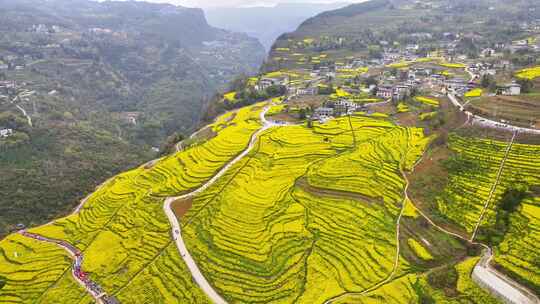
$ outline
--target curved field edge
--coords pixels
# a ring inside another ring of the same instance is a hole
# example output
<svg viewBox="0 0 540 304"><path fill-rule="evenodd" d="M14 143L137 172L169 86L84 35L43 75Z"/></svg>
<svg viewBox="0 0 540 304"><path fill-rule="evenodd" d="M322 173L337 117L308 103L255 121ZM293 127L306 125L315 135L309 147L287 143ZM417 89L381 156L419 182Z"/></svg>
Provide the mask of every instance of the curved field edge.
<svg viewBox="0 0 540 304"><path fill-rule="evenodd" d="M246 147L253 133L261 127L259 116L264 102L222 115L210 127L211 135L203 139L196 139L183 151L150 163L115 177L91 195L80 212L41 227L35 228L31 232L47 237L66 241L80 249L84 255L83 270L88 273L92 280L99 283L108 294L116 297L122 302L173 302L208 303L208 299L191 280L191 276L170 237L170 225L161 207L165 197L186 193L207 181L222 167ZM84 302L87 297L71 276L71 259L61 248L42 243L33 243L33 247L28 250L27 263L22 263L6 258L0 260L0 276L6 277L8 283L0 291L0 303L34 303L54 299L55 303L65 303ZM43 268L58 271L48 272L38 269L27 279L25 287L18 289L16 299L7 293L12 283L18 281L18 275L29 273L26 268L33 265L33 260L43 261ZM20 235L12 235L0 242L1 247L10 245L14 239L19 240ZM55 250L56 254L47 259L48 250ZM4 274L2 269L12 269Z"/></svg>
<svg viewBox="0 0 540 304"><path fill-rule="evenodd" d="M510 139L506 141L476 138L451 133L447 150L438 146L429 157L436 160L427 162L430 168L424 167L423 176L414 178L418 185L415 190L421 201L422 209L430 214L441 225L469 239L477 224L479 227L475 240L489 245L493 248L494 256L492 265L498 270L537 294L540 292L540 256L537 249L540 238L540 160L540 146L516 143L509 146ZM516 200L515 210L507 211L503 205L505 200L517 189L527 189L521 199ZM426 184L426 180L430 180L433 185ZM481 215L485 207L485 215ZM426 192L419 195L418 191Z"/></svg>
<svg viewBox="0 0 540 304"><path fill-rule="evenodd" d="M399 127L381 119L354 117L333 120L323 125L315 123L312 129L302 126L279 127L269 130L262 135L258 145L246 159L236 165L213 186L194 198L192 207L184 217L184 238L193 256L214 287L230 302L289 303L321 303L342 293L363 291L386 279L394 272L399 276L411 271L409 263L403 259L395 269L394 261L396 252L396 223L403 201L404 182L399 170L410 169L419 158L429 141L420 129Z"/></svg>

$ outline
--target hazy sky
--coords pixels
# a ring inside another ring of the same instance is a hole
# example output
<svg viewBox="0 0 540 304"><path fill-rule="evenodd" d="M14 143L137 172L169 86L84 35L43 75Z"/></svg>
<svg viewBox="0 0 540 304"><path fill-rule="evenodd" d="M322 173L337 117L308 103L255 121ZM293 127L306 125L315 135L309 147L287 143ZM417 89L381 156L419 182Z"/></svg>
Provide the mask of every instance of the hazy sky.
<svg viewBox="0 0 540 304"><path fill-rule="evenodd" d="M213 7L238 7L261 6L272 6L278 3L306 3L304 2L313 3L322 3L345 2L362 2L366 0L144 0L149 2L164 3L168 3L190 7L200 7L204 8Z"/></svg>

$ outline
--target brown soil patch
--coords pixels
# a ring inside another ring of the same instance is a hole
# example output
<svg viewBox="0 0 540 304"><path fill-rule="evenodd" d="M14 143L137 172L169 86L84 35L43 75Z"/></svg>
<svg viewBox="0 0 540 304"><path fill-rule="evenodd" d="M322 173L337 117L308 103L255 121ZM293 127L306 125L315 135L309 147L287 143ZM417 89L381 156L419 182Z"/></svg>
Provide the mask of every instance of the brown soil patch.
<svg viewBox="0 0 540 304"><path fill-rule="evenodd" d="M395 107L390 103L386 103L388 104L369 106L369 109L373 110L373 111L390 115L395 113Z"/></svg>
<svg viewBox="0 0 540 304"><path fill-rule="evenodd" d="M270 117L271 119L277 121L282 121L286 122L295 123L301 122L301 121L296 115L289 113L278 113L280 114L272 115Z"/></svg>
<svg viewBox="0 0 540 304"><path fill-rule="evenodd" d="M182 219L185 215L191 208L193 203L193 199L191 198L186 198L188 199L183 199L174 201L171 205L171 207L173 211L177 218Z"/></svg>
<svg viewBox="0 0 540 304"><path fill-rule="evenodd" d="M195 140L201 140L205 141L213 138L218 135L217 134L217 133L213 131L211 127L205 127L205 128L199 131L194 137Z"/></svg>
<svg viewBox="0 0 540 304"><path fill-rule="evenodd" d="M157 162L159 160L153 160L148 162L144 165L144 169L148 170L153 168Z"/></svg>
<svg viewBox="0 0 540 304"><path fill-rule="evenodd" d="M540 122L540 95L521 95L519 96L501 96L485 97L479 100L475 100L469 104L467 108L473 113L496 120L503 120L510 121L512 124L530 128L532 122L533 126Z"/></svg>
<svg viewBox="0 0 540 304"><path fill-rule="evenodd" d="M372 197L362 194L358 193L332 189L320 188L309 184L307 178L303 177L298 179L295 185L304 191L317 196L321 196L337 198L343 198L361 201L371 203L383 203L383 198L376 198Z"/></svg>
<svg viewBox="0 0 540 304"><path fill-rule="evenodd" d="M312 106L315 107L321 106L325 100L326 100L327 96L319 95L316 95L312 96L304 96L294 99L292 99L285 104L287 104L292 107L298 107L303 108Z"/></svg>
<svg viewBox="0 0 540 304"><path fill-rule="evenodd" d="M397 121L399 125L409 127L414 127L418 125L418 116L413 113L409 112L405 113L399 113L395 115Z"/></svg>
<svg viewBox="0 0 540 304"><path fill-rule="evenodd" d="M440 226L450 231L458 234L466 238L468 235L465 231L460 229L455 225L437 217L436 207L433 201L433 195L441 192L446 187L448 180L448 173L441 162L451 157L452 153L445 144L431 148L432 149L425 154L423 159L415 168L414 172L406 175L410 183L410 187L408 193L411 200L420 210Z"/></svg>

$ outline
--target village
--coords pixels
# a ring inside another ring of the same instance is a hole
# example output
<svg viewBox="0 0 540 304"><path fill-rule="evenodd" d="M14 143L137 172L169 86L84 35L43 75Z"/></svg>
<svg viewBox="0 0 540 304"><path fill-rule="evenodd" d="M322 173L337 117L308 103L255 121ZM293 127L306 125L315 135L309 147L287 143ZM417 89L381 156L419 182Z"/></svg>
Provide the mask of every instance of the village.
<svg viewBox="0 0 540 304"><path fill-rule="evenodd" d="M436 50L423 54L419 51L426 48L419 43L400 46L395 46L387 41L380 41L381 50L380 58L371 58L348 56L344 58L323 54L305 56L290 67L251 78L247 85L260 94L272 88L283 87L288 101L309 99L315 96L324 97L319 106L306 108L308 118L322 122L334 117L360 112L372 113L371 106L385 104L404 105L416 96L426 96L437 99L450 94L467 104L482 97L509 96L519 96L525 93L530 93L531 87L522 88L523 79L515 77L514 73L518 67L507 57L517 53L523 53L540 58L540 40L536 36L540 30L540 21L533 24L522 24L521 26L531 32L531 38L514 41L510 44L500 43L480 50L476 56L471 57L456 50L456 46L461 39L467 38L474 39L474 34L444 33L445 41L440 43ZM293 51L288 48L277 48L272 51L282 59ZM226 102L234 102L236 98L233 92L225 95ZM430 33L415 33L411 36L431 38ZM292 53L292 57L302 55ZM530 127L535 128L533 120ZM505 123L503 118L498 122Z"/></svg>

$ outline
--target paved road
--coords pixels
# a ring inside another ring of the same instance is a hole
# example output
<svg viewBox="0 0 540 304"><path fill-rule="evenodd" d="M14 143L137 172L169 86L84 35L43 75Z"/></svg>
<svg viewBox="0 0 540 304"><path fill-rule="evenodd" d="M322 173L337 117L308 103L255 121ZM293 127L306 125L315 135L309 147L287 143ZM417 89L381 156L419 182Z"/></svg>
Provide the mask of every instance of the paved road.
<svg viewBox="0 0 540 304"><path fill-rule="evenodd" d="M500 298L504 299L506 303L521 304L540 304L540 299L534 294L521 286L516 282L504 275L500 273L492 267L490 263L493 258L493 254L492 249L486 246L486 249L483 256L479 262L475 267L472 274L472 278L482 287L489 290Z"/></svg>
<svg viewBox="0 0 540 304"><path fill-rule="evenodd" d="M73 265L71 270L73 277L92 297L97 303L101 304L112 303L112 301L98 284L90 280L86 273L82 269L82 264L84 256L80 250L65 241L57 240L48 238L32 233L27 232L26 230L23 230L18 233L24 236L41 242L51 243L61 247L71 255L73 259Z"/></svg>
<svg viewBox="0 0 540 304"><path fill-rule="evenodd" d="M474 114L470 112L465 110L463 105L458 101L455 95L449 93L448 96L451 102L463 112L467 115L471 123L475 125L479 125L485 127L507 131L514 132L532 134L540 135L540 130L520 127L496 121L483 117Z"/></svg>
<svg viewBox="0 0 540 304"><path fill-rule="evenodd" d="M194 280L210 299L217 304L223 304L227 303L211 285L204 276L189 252L181 235L181 226L178 219L172 210L171 205L174 201L191 197L204 191L212 185L221 177L233 166L247 155L255 145L260 134L272 127L277 126L277 124L271 121L268 121L265 116L271 105L267 105L262 112L261 110L260 119L263 125L260 129L253 134L247 148L235 158L224 166L221 170L208 181L200 187L194 191L184 195L176 197L170 197L165 200L164 207L164 211L167 216L172 227L172 234L179 252L191 273Z"/></svg>
<svg viewBox="0 0 540 304"><path fill-rule="evenodd" d="M479 243L462 235L450 231L438 225L410 200L412 207L434 227L444 233L473 244L481 246L484 248L484 254L473 270L472 278L482 287L513 304L540 304L540 300L536 295L513 280L495 270L490 263L493 258L493 253L491 248L485 244ZM408 180L405 174L405 178L408 185ZM509 147L507 151L512 147L509 143Z"/></svg>

